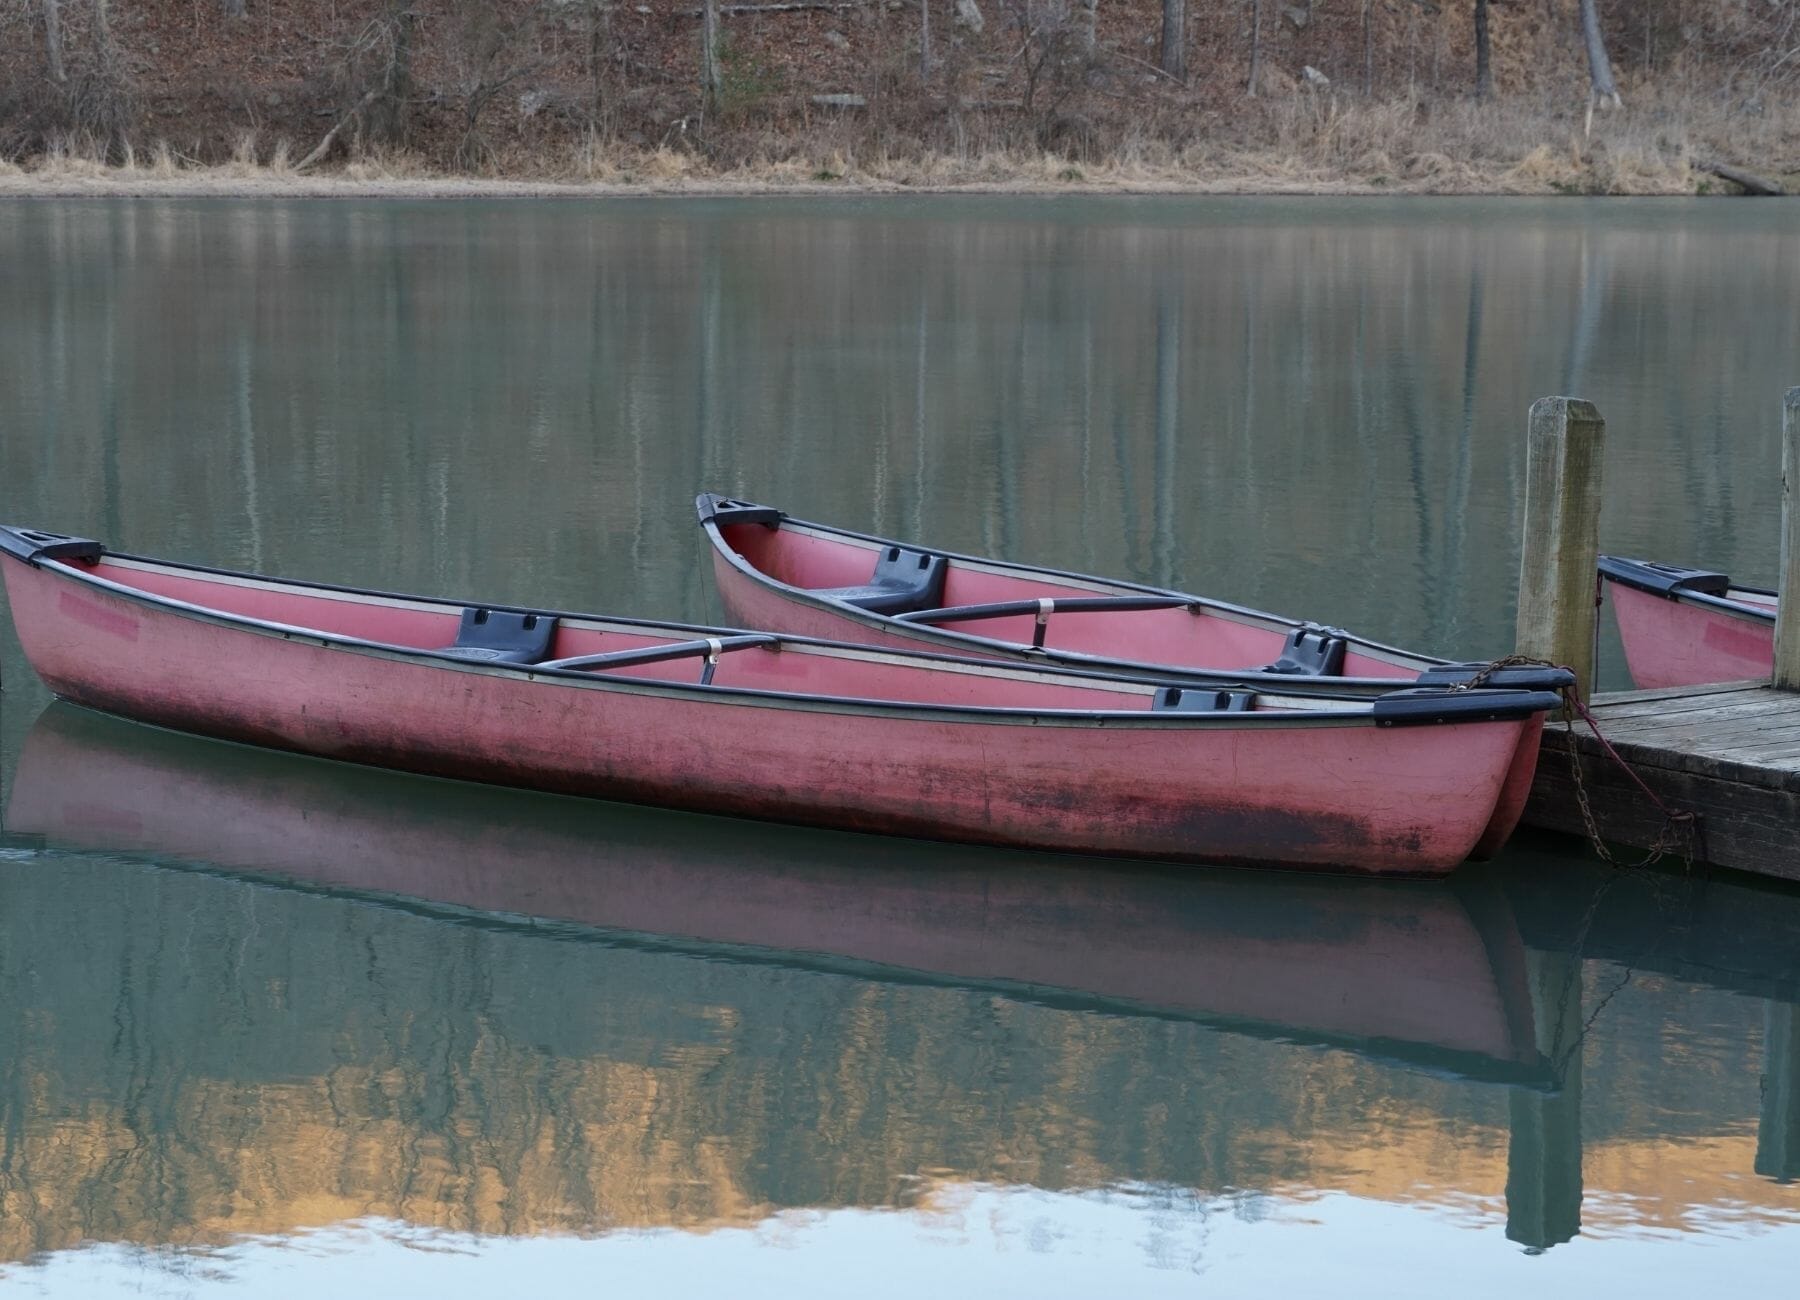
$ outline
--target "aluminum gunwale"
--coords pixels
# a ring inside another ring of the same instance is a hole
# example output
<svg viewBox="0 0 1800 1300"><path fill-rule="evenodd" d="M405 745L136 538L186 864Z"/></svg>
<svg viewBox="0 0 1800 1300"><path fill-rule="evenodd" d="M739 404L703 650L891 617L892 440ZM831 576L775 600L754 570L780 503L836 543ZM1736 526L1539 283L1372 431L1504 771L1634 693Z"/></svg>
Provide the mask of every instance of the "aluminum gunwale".
<svg viewBox="0 0 1800 1300"><path fill-rule="evenodd" d="M1677 592L1670 598L1676 601L1723 614L1734 619L1772 627L1777 619L1774 610L1761 610L1729 597L1719 597L1703 593ZM1733 591L1741 591L1749 594L1775 596L1775 592L1749 588L1734 588Z"/></svg>
<svg viewBox="0 0 1800 1300"><path fill-rule="evenodd" d="M1666 591L1658 590L1651 585L1638 583L1616 573L1606 572L1601 575L1603 581L1616 584L1654 596L1718 613L1743 621L1772 627L1776 620L1775 610L1761 609L1733 597L1738 594L1779 599L1779 595L1775 590L1733 585L1725 597L1685 590Z"/></svg>
<svg viewBox="0 0 1800 1300"><path fill-rule="evenodd" d="M1192 713L1119 710L1033 709L973 705L933 704L790 693L708 684L596 676L576 670L539 669L528 665L500 665L448 658L429 650L395 645L240 615L137 589L54 560L29 559L10 547L0 547L8 558L54 572L59 579L187 619L257 635L401 663L421 664L435 669L584 689L752 707L891 718L909 721L1056 727L1242 731L1379 726L1372 704L1310 695L1285 697L1311 704L1326 702L1340 706L1339 711L1286 711L1266 713ZM1119 693L1148 694L1164 683L1138 682L1049 665L972 663L944 654L909 651L897 654L844 643L778 635L781 649L893 663L927 659L961 673L1046 679L1068 678L1087 688L1145 687ZM387 597L427 608L461 608L461 603L289 580L273 580L239 572L171 562L164 567L253 582L274 589L317 590L360 597ZM716 633L721 629L621 619L615 625L641 630ZM127 559L150 567L164 564L144 557L107 552L105 557ZM1531 693L1506 692L1523 697L1498 714L1512 717ZM488 608L551 614L526 607L484 605ZM1449 721L1477 723L1485 719L1471 715Z"/></svg>
<svg viewBox="0 0 1800 1300"><path fill-rule="evenodd" d="M709 493L698 498L699 520L717 554L750 580L806 604L889 634L921 642L948 641L969 647L969 652L987 652L1074 665L1108 665L1123 670L1252 683L1282 676L1249 670L1193 669L1149 662L1118 659L1069 650L1047 650L935 626L887 618L774 579L745 560L725 539L708 510L711 502L725 499ZM1079 590L1100 594L1119 592L1176 599L1211 616L1272 631L1292 631L1303 623L1209 598L1130 582L961 554L933 547L932 552L972 571L998 575L1052 578ZM1367 657L1399 667L1424 671L1453 663L1350 635L1348 641ZM799 534L846 541L866 550L904 544L832 526L783 517L776 527L790 529ZM1393 679L1343 677L1332 680L1354 687L1396 689Z"/></svg>

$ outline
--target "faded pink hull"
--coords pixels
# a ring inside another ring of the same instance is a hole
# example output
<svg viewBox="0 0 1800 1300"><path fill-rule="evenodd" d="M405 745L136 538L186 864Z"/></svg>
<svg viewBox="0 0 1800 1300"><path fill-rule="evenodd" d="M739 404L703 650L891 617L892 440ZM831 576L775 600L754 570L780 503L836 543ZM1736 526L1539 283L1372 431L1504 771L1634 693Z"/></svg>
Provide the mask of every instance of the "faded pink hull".
<svg viewBox="0 0 1800 1300"><path fill-rule="evenodd" d="M1496 856L1508 842L1523 816L1535 778L1545 721L1541 713L1523 725L1516 752L1507 773L1502 791L1488 823L1470 854L1471 860L1484 861Z"/></svg>
<svg viewBox="0 0 1800 1300"><path fill-rule="evenodd" d="M1638 590L1619 582L1606 582L1606 591L1614 607L1629 671L1638 688L1647 689L1766 679L1773 671L1773 625L1731 617L1725 613Z"/></svg>
<svg viewBox="0 0 1800 1300"><path fill-rule="evenodd" d="M80 704L174 728L382 766L555 791L853 829L1076 852L1412 874L1447 872L1481 839L1517 754L1525 722L1389 729L1370 726L1191 728L1071 725L1039 715L1036 724L772 706L638 682L563 683L519 674L405 659L213 624L80 585L52 562L39 568L8 561L4 568L18 632L33 666L53 691Z"/></svg>
<svg viewBox="0 0 1800 1300"><path fill-rule="evenodd" d="M934 643L907 635L905 623L873 623L804 602L794 600L745 576L714 548L713 553L714 574L728 622L743 627L780 628L792 634L910 649L933 649ZM1497 803L1469 856L1481 860L1493 857L1506 845L1522 817L1536 772L1544 719L1540 716L1523 727ZM1361 656L1347 656L1347 670L1372 676L1392 675L1398 669ZM979 653L958 648L958 653Z"/></svg>
<svg viewBox="0 0 1800 1300"><path fill-rule="evenodd" d="M749 628L779 629L788 634L874 645L884 648L941 651L943 643L931 635L931 629L920 628L917 635L909 634L905 624L866 621L818 605L794 600L741 574L717 549L713 550L714 577L727 624ZM955 653L1002 659L1019 659L1025 656L958 647Z"/></svg>
<svg viewBox="0 0 1800 1300"><path fill-rule="evenodd" d="M1516 1065L1536 1062L1521 940L1502 903L1491 919L1448 890L1202 872L1177 878L1068 861L939 849L923 871L921 846L691 819L429 783L149 733L59 707L41 719L25 743L7 809L8 828L88 850L149 852L356 889L410 895L466 907L700 940L824 954L952 977L1072 991L1170 1012L1253 1020L1307 1034L1421 1044Z"/></svg>

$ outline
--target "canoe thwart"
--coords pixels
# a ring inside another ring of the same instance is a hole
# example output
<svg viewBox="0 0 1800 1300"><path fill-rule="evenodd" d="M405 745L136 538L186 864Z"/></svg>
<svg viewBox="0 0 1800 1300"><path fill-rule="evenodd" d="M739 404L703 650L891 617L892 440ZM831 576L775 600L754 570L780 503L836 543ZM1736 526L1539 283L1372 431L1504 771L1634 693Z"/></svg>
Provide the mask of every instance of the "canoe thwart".
<svg viewBox="0 0 1800 1300"><path fill-rule="evenodd" d="M463 610L457 638L453 645L437 652L447 657L475 661L517 664L539 664L548 652L558 621L553 615L502 610L485 607L470 607Z"/></svg>
<svg viewBox="0 0 1800 1300"><path fill-rule="evenodd" d="M894 616L899 621L921 623L954 622L1026 614L1046 615L1052 612L1124 612L1184 607L1193 608L1197 613L1199 607L1189 598L1171 596L1120 596L1116 597L1094 597L1025 599L916 610Z"/></svg>
<svg viewBox="0 0 1800 1300"><path fill-rule="evenodd" d="M891 543L880 552L869 583L848 587L815 590L816 596L849 604L873 613L897 616L941 603L948 570L948 559L944 556Z"/></svg>
<svg viewBox="0 0 1800 1300"><path fill-rule="evenodd" d="M738 636L709 637L626 650L577 656L544 662L536 666L543 669L570 670L602 670L646 665L704 655L706 662L701 681L709 685L718 657L723 653L743 648L778 644L780 637L767 634L747 634Z"/></svg>
<svg viewBox="0 0 1800 1300"><path fill-rule="evenodd" d="M1186 607L1195 613L1201 612L1200 606L1188 598L1171 596L1118 596L1112 597L1039 598L914 610L893 615L896 621L933 624L950 623L1030 614L1036 616L1032 645L1036 650L1043 647L1049 618L1052 613L1126 612Z"/></svg>
<svg viewBox="0 0 1800 1300"><path fill-rule="evenodd" d="M105 547L95 540L39 530L9 526L0 528L0 550L33 564L42 559L96 561L104 555Z"/></svg>
<svg viewBox="0 0 1800 1300"><path fill-rule="evenodd" d="M1603 555L1598 560L1599 571L1606 578L1649 593L1672 598L1678 591L1724 597L1731 588L1729 576L1721 572L1687 568L1654 562Z"/></svg>

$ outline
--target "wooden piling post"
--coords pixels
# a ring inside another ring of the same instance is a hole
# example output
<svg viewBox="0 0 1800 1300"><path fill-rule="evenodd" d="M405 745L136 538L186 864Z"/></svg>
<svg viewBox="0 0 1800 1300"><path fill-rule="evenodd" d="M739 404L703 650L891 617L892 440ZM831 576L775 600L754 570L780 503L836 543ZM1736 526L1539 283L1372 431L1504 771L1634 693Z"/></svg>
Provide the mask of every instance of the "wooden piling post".
<svg viewBox="0 0 1800 1300"><path fill-rule="evenodd" d="M1565 397L1546 397L1532 404L1529 417L1524 540L1519 581L1515 647L1519 654L1547 660L1574 670L1583 700L1591 693L1594 673L1595 595L1605 422L1591 402Z"/></svg>
<svg viewBox="0 0 1800 1300"><path fill-rule="evenodd" d="M1579 1233L1583 1190L1581 1118L1583 999L1581 957L1569 952L1530 952L1527 959L1538 1051L1551 1066L1557 1087L1547 1094L1516 1088L1510 1097L1510 1131L1506 1190L1506 1237L1538 1252L1571 1239Z"/></svg>
<svg viewBox="0 0 1800 1300"><path fill-rule="evenodd" d="M1800 690L1800 601L1787 599L1790 593L1800 594L1800 589L1789 584L1800 581L1800 426L1800 386L1786 391L1784 403L1782 458L1782 532L1779 586L1782 598L1777 612L1773 685L1782 690Z"/></svg>
<svg viewBox="0 0 1800 1300"><path fill-rule="evenodd" d="M1762 1082L1762 1102L1754 1167L1755 1173L1787 1184L1800 1180L1800 1009L1793 1004L1771 1000L1765 1003L1765 1064Z"/></svg>

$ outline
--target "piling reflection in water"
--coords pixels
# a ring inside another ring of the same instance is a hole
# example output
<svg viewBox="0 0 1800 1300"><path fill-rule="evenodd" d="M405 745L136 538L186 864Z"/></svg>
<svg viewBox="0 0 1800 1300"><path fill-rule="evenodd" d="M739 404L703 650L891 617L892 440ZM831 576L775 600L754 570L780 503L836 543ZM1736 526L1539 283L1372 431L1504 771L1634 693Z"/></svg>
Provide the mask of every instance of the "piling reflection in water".
<svg viewBox="0 0 1800 1300"><path fill-rule="evenodd" d="M1758 1129L1761 1020L1793 1015L1800 916L1791 897L1693 881L1635 882L1516 855L1445 887L1138 868L792 830L459 786L180 738L56 706L34 724L12 781L6 829L21 850L0 876L13 941L0 956L0 1119L1 1260L93 1240L192 1245L374 1216L479 1233L528 1234L753 1224L789 1207L926 1207L952 1186L992 1183L1062 1190L1146 1185L1300 1200L1326 1190L1429 1203L1505 1202L1509 1235L1538 1247L1584 1232L1780 1214L1775 1177L1792 1176L1793 1039L1774 1032ZM1695 1025L1671 1054L1663 1033L1676 1003ZM1643 924L1645 909L1688 918L1677 933Z"/></svg>

